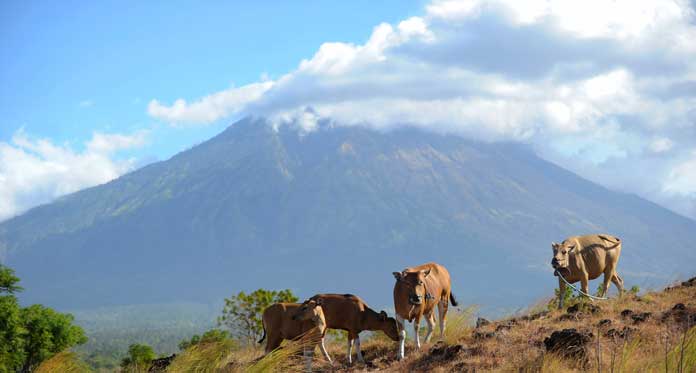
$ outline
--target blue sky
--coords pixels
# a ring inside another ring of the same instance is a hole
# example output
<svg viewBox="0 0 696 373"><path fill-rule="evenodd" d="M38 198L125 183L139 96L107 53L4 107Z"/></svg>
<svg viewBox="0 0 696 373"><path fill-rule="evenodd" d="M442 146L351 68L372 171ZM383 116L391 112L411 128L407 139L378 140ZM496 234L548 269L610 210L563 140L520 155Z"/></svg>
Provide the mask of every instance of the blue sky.
<svg viewBox="0 0 696 373"><path fill-rule="evenodd" d="M387 130L404 124L482 141L512 141L529 145L542 157L612 189L640 195L687 216L696 217L696 14L693 1L673 0L588 0L581 2L557 0L492 0L229 2L34 2L7 0L0 5L0 221L59 196L105 182L156 159L164 159L211 137L242 116L263 116L276 125L294 125L301 131L312 131L320 118L342 125L360 125Z"/></svg>
<svg viewBox="0 0 696 373"><path fill-rule="evenodd" d="M0 141L8 141L19 127L30 135L49 138L58 143L69 142L79 146L91 136L92 131L113 132L130 132L143 128L152 128L154 120L147 115L147 102L154 97L168 102L180 97L197 97L235 85L244 85L260 79L263 73L274 78L295 68L301 59L311 56L322 43L328 41L347 41L362 42L368 38L374 26L381 22L394 22L420 12L423 6L421 1L374 1L331 2L321 1L291 2L197 2L185 1L161 2L125 2L117 1L93 2L5 1L0 4L0 55L3 62L0 71ZM155 127L150 146L133 151L139 156L151 155L163 158L214 135L229 121L222 121L216 125L192 128Z"/></svg>

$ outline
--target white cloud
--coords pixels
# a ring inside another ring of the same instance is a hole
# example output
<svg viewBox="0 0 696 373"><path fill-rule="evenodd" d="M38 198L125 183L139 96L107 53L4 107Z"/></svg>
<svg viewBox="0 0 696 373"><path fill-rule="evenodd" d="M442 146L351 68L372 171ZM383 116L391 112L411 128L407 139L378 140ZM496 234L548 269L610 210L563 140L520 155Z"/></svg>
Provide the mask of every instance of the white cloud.
<svg viewBox="0 0 696 373"><path fill-rule="evenodd" d="M662 137L654 139L651 143L650 142L649 149L654 153L664 153L670 150L673 146L673 141L668 138Z"/></svg>
<svg viewBox="0 0 696 373"><path fill-rule="evenodd" d="M273 81L268 80L215 93L189 104L181 98L168 107L153 99L147 109L151 116L172 123L208 123L233 116L251 115L268 117L276 123L296 122L307 131L316 126L317 118L331 118L335 123L386 128L406 124L446 132L452 132L487 141L510 140L528 142L548 158L604 184L659 200L670 191L696 189L693 184L681 181L688 172L676 165L696 143L696 18L691 3L679 0L604 1L518 0L436 0L427 5L423 16L402 20L394 26L384 23L376 26L365 44L330 42L322 44L311 58L300 61L297 68ZM645 163L658 178L640 183L625 183L638 161ZM668 189L662 186L669 176L673 181ZM679 139L679 148L669 139Z"/></svg>
<svg viewBox="0 0 696 373"><path fill-rule="evenodd" d="M68 145L55 144L49 140L31 138L22 130L18 130L13 136L10 142L0 142L0 221L11 217L37 205L48 202L60 196L88 187L108 182L134 168L134 160L114 160L114 154L121 150L141 146L145 143L147 132L141 131L129 135L100 133L95 132L83 151L76 151Z"/></svg>
<svg viewBox="0 0 696 373"><path fill-rule="evenodd" d="M157 100L151 100L148 105L147 111L150 116L171 123L210 123L222 118L228 117L242 110L245 105L257 99L274 84L270 81L263 81L265 82L254 83L220 92L212 94L194 102L189 104L183 99L178 99L170 106L163 105Z"/></svg>
<svg viewBox="0 0 696 373"><path fill-rule="evenodd" d="M691 152L691 157L681 162L674 166L663 184L663 189L666 193L673 194L696 197L696 150Z"/></svg>

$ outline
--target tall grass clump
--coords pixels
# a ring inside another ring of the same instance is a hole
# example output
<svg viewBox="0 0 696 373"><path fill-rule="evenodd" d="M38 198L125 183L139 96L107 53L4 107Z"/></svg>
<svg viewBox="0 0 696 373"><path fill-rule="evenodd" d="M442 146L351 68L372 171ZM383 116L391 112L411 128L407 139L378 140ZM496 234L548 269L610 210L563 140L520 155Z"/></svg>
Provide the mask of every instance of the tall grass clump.
<svg viewBox="0 0 696 373"><path fill-rule="evenodd" d="M33 372L38 373L53 373L57 372L68 373L82 373L91 372L91 369L78 357L76 353L68 351L64 351L41 363L38 368Z"/></svg>
<svg viewBox="0 0 696 373"><path fill-rule="evenodd" d="M680 373L687 372L696 372L696 326L689 329L684 329L675 346L668 352L667 352L665 357L661 359L656 359L652 366L656 371L660 370Z"/></svg>
<svg viewBox="0 0 696 373"><path fill-rule="evenodd" d="M177 356L169 367L167 371L176 373L193 372L230 372L234 371L233 367L234 357L234 350L237 344L233 340L227 339L226 340L206 342L193 345Z"/></svg>
<svg viewBox="0 0 696 373"><path fill-rule="evenodd" d="M298 340L286 343L243 369L244 372L252 373L273 372L300 372L304 370L304 361L299 361L293 357L299 356L308 351L314 351L317 344L321 341L321 336L311 330ZM314 354L315 360L318 355Z"/></svg>
<svg viewBox="0 0 696 373"><path fill-rule="evenodd" d="M578 370L570 366L568 359L553 353L546 353L518 368L518 372L523 373L560 373L577 372ZM506 372L511 368L507 367L508 368L499 371Z"/></svg>
<svg viewBox="0 0 696 373"><path fill-rule="evenodd" d="M474 316L478 310L478 306L471 306L460 309L462 310L456 309L448 312L446 320L446 326L444 336L444 342L449 345L458 343L462 339L470 334L474 323ZM437 329L432 332L437 333ZM436 325L436 329L440 327Z"/></svg>

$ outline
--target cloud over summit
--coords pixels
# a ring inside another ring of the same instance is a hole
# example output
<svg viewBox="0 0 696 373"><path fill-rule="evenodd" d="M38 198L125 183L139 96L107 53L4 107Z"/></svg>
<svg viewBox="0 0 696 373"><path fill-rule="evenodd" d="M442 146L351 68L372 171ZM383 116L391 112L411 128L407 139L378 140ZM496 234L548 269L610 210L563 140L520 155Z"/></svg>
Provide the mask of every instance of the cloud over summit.
<svg viewBox="0 0 696 373"><path fill-rule="evenodd" d="M312 57L300 62L297 68L280 77L214 93L189 103L182 98L170 105L152 99L147 110L152 117L175 124L202 124L245 115L266 116L277 122L295 121L310 127L315 117L325 117L346 125L366 125L383 128L406 124L488 141L509 140L529 143L546 157L603 184L669 204L675 195L692 199L696 190L696 175L690 171L696 148L696 18L692 3L681 1L473 1L436 0L427 5L422 15L393 24L378 24L365 44L331 42L323 43ZM654 177L636 184L628 181L645 172ZM669 205L684 213L695 213ZM305 114L310 106L314 115Z"/></svg>

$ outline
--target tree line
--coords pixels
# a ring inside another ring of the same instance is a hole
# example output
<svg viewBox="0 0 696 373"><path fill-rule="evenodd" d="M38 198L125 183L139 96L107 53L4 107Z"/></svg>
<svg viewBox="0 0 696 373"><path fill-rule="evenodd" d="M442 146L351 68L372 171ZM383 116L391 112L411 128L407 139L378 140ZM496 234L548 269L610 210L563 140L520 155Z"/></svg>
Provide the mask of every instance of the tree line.
<svg viewBox="0 0 696 373"><path fill-rule="evenodd" d="M73 315L60 313L50 308L37 304L26 307L21 307L15 294L24 290L18 284L20 280L11 268L0 265L0 373L19 372L29 372L33 370L43 361L70 347L85 343L87 339L83 329L73 324Z"/></svg>

